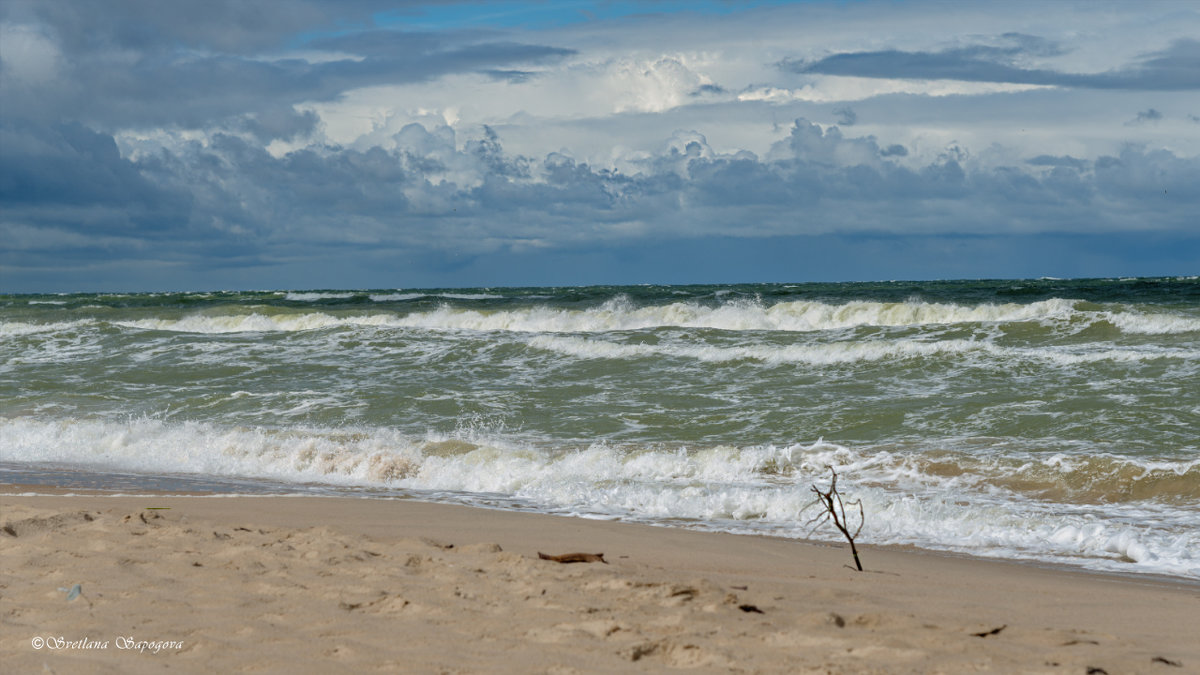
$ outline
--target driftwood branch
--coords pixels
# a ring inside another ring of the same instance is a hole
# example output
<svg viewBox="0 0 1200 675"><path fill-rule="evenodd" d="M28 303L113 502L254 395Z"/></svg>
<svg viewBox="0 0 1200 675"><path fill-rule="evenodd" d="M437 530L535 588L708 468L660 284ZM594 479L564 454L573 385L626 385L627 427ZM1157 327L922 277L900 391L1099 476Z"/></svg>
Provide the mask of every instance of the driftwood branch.
<svg viewBox="0 0 1200 675"><path fill-rule="evenodd" d="M548 560L561 563L597 562L609 564L603 557L604 553L570 553L559 555L551 555L540 552L538 552L539 559Z"/></svg>
<svg viewBox="0 0 1200 675"><path fill-rule="evenodd" d="M851 533L845 510L846 504L837 489L837 473L831 466L827 466L831 473L831 482L828 490L821 491L816 485L811 485L811 491L818 497L814 503L820 504L823 510L820 514L809 520L807 524L813 526L810 532L815 530L826 522L831 522L845 537L850 545L854 560L858 571L863 571L855 541L865 522L865 515L861 499L849 502L850 507L857 506L859 511L859 522L857 528Z"/></svg>

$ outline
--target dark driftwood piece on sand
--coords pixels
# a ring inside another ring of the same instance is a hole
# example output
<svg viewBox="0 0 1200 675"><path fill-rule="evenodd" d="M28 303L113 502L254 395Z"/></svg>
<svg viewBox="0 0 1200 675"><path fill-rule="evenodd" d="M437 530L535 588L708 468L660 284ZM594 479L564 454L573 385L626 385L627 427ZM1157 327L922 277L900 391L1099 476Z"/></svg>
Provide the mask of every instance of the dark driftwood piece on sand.
<svg viewBox="0 0 1200 675"><path fill-rule="evenodd" d="M823 523L831 520L836 528L845 536L849 543L858 571L863 571L855 543L855 539L861 531L865 521L865 517L861 500L850 502L850 506L858 506L860 517L859 525L852 534L849 530L843 500L836 487L837 475L832 467L827 467L831 470L832 477L829 489L825 491L820 490L816 485L811 486L811 491L817 495L817 502L823 507L824 512L810 520L807 524L813 524L813 531Z"/></svg>
<svg viewBox="0 0 1200 675"><path fill-rule="evenodd" d="M570 553L559 555L549 555L538 551L539 559L548 560L561 563L572 563L583 562L587 563L594 562L598 562L608 564L603 557L604 553Z"/></svg>

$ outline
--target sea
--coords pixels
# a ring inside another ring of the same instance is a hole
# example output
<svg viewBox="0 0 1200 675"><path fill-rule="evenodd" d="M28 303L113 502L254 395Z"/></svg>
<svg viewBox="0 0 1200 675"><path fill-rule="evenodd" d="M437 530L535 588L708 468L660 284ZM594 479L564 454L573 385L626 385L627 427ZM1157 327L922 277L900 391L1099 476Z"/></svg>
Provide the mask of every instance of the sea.
<svg viewBox="0 0 1200 675"><path fill-rule="evenodd" d="M0 483L80 489L413 499L676 527L834 542L843 536L821 519L812 488L827 490L834 471L852 529L862 524L856 541L1113 572L1200 579L1200 277L1167 278L491 288L43 294L0 294Z"/></svg>

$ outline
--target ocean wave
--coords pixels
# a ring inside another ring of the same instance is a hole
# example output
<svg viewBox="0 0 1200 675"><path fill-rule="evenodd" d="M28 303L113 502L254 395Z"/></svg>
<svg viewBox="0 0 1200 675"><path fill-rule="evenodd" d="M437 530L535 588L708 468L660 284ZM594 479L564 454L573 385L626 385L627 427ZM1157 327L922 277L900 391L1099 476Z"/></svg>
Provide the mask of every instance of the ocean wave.
<svg viewBox="0 0 1200 675"><path fill-rule="evenodd" d="M1078 301L1055 299L1026 304L987 304L974 306L913 301L891 303L860 301L837 304L814 301L790 301L769 305L753 300L733 300L713 306L688 301L638 307L622 296L590 309L569 309L546 305L491 311L457 307L447 303L431 310L407 313L381 312L369 315L338 316L324 311L281 313L194 314L176 318L148 318L119 321L119 325L143 329L206 333L297 331L343 326L381 326L442 331L549 333L601 333L673 327L733 331L817 332L869 327L931 327L977 324L989 325L1036 324L1055 330L1079 331L1090 326L1107 325L1126 333L1152 335L1200 332L1200 319L1168 314L1094 308ZM482 299L503 297L489 294L435 295L397 294L369 296L374 301L404 301L427 297ZM332 296L325 294L301 294L306 300Z"/></svg>
<svg viewBox="0 0 1200 675"><path fill-rule="evenodd" d="M53 333L73 331L96 323L91 320L84 319L75 321L42 323L13 321L0 321L0 336L11 337L16 337L33 334L46 333Z"/></svg>
<svg viewBox="0 0 1200 675"><path fill-rule="evenodd" d="M352 292L287 292L284 297L285 300L299 302L311 302L332 299L349 299L354 297L359 294Z"/></svg>
<svg viewBox="0 0 1200 675"><path fill-rule="evenodd" d="M1200 319L1188 317L1152 313L1148 314L1137 312L1109 312L1104 316L1107 320L1123 332L1136 334L1153 335L1194 333L1200 333Z"/></svg>
<svg viewBox="0 0 1200 675"><path fill-rule="evenodd" d="M387 294L371 294L367 297L374 302L404 302L429 297L426 293L389 293Z"/></svg>
<svg viewBox="0 0 1200 675"><path fill-rule="evenodd" d="M321 312L304 312L302 313L268 314L255 313L234 315L206 315L196 314L170 319L155 318L115 321L114 325L134 329L207 334L219 334L265 332L300 332L342 327L362 327L399 326L394 317L386 314L345 317L339 317Z"/></svg>
<svg viewBox="0 0 1200 675"><path fill-rule="evenodd" d="M715 306L686 302L636 307L625 297L615 298L594 309L578 310L542 306L490 312L444 306L431 311L414 313L397 318L397 325L438 330L508 331L538 333L578 333L622 331L677 327L740 331L814 332L863 327L909 327L968 324L1038 323L1048 325L1109 323L1126 332L1152 334L1200 332L1200 320L1187 317L1122 311L1079 309L1080 301L1056 299L1026 304L988 304L972 306L914 301L897 303L859 301L837 304L814 301L793 301L767 305L757 301L736 300Z"/></svg>
<svg viewBox="0 0 1200 675"><path fill-rule="evenodd" d="M671 357L691 359L712 363L719 363L752 360L773 365L791 363L819 365L873 361L890 358L908 358L995 348L983 343L960 340L925 342L911 340L855 342L809 345L766 345L735 347L722 347L710 345L672 345L620 344L606 341L575 337L543 336L533 337L528 343L532 347L580 358L631 359L650 357Z"/></svg>
<svg viewBox="0 0 1200 675"><path fill-rule="evenodd" d="M380 477L352 471L365 454L380 453L403 458L412 465L405 477L423 476L427 487L499 492L507 482L490 467L477 472L464 463L440 476L430 460L484 462L514 459L564 467L583 461L592 480L631 479L661 481L771 482L783 478L818 475L832 465L868 482L948 487L999 488L1031 496L1077 501L1162 500L1200 500L1200 459L1149 458L1088 451L1046 453L952 449L979 446L984 439L946 440L925 450L881 447L856 450L836 443L656 449L595 444L582 451L537 447L472 427L453 434L431 432L423 438L412 438L386 428L336 429L300 427L278 430L255 427L227 427L197 422L173 423L147 418L129 421L83 420L46 421L25 417L0 418L2 456L8 461L96 463L143 471L170 470L230 473L304 481L321 479L326 473L370 482ZM309 465L300 459L320 456L322 462Z"/></svg>
<svg viewBox="0 0 1200 675"><path fill-rule="evenodd" d="M595 308L584 310L570 310L543 306L514 310L487 312L444 306L434 311L410 314L399 320L402 325L432 329L565 333L639 330L663 327L679 327L742 331L774 331L807 332L870 326L915 326L941 324L1034 321L1070 318L1075 312L1072 300L1050 300L1024 305L1017 304L968 306L919 302L887 303L860 301L837 304L809 301L783 302L768 306L756 301L736 300L713 307L690 302L636 307L623 295Z"/></svg>
<svg viewBox="0 0 1200 675"><path fill-rule="evenodd" d="M983 354L1006 362L1038 360L1059 365L1074 365L1104 361L1137 362L1169 359L1200 361L1200 350L1153 348L1097 348L1091 345L1069 347L1055 346L1036 348L1003 347L986 341L956 339L936 341L906 339L861 341L798 345L758 345L731 347L696 344L628 344L571 336L537 335L527 342L528 346L583 359L632 359L656 357L682 358L711 363L724 363L751 360L771 365L790 364L825 365L922 358L946 355Z"/></svg>
<svg viewBox="0 0 1200 675"><path fill-rule="evenodd" d="M837 469L846 496L862 499L868 516L862 542L907 544L995 556L1067 561L1092 567L1200 576L1200 534L1193 526L1200 509L1200 461L1079 454L1004 456L981 452L854 448L824 441L776 445L659 448L594 444L583 447L552 447L479 429L414 438L386 428L333 429L297 428L278 430L144 419L129 421L0 419L0 455L9 463L57 464L159 474L168 472L292 482L300 491L312 484L416 490L436 494L513 499L543 510L659 522L688 522L718 529L804 537L812 498L809 486L827 480L829 467Z"/></svg>
<svg viewBox="0 0 1200 675"><path fill-rule="evenodd" d="M441 298L455 300L479 300L502 299L506 296L490 293L459 293L441 292L435 293L421 292L419 293L403 293L373 294L368 296L370 300L377 302L400 302L428 298Z"/></svg>
<svg viewBox="0 0 1200 675"><path fill-rule="evenodd" d="M146 418L125 422L94 420L66 420L47 422L25 418L0 419L0 457L9 462L29 462L98 467L148 473L174 473L261 478L300 483L313 481L336 485L381 485L407 474L420 460L419 448L401 435L382 429L347 434L331 430L297 429L282 431L250 427L223 427L199 422L171 423Z"/></svg>
<svg viewBox="0 0 1200 675"><path fill-rule="evenodd" d="M449 299L479 300L494 299L502 299L504 296L496 294L486 293L438 293L433 296Z"/></svg>

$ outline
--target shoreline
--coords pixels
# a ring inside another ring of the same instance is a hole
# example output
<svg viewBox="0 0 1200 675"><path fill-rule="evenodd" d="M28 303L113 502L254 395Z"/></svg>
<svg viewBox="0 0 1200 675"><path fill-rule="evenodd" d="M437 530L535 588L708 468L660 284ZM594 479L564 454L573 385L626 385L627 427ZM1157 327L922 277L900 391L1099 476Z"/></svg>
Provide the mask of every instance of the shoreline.
<svg viewBox="0 0 1200 675"><path fill-rule="evenodd" d="M1200 588L1185 579L1147 575L1120 575L895 547L862 546L865 573L851 570L848 550L840 545L404 500L344 497L208 496L15 495L22 485L0 486L0 555L8 578L0 582L0 645L20 669L85 667L100 672L156 671L165 665L184 672L260 668L319 673L332 665L418 672L650 672L663 668L693 668L700 672L1086 672L1179 672L1200 665L1194 625L1200 614ZM182 646L152 654L116 649L35 650L30 640L45 635L70 639L134 636L144 641L181 642ZM538 553L604 552L606 564L560 564L538 559ZM75 583L82 597L66 600Z"/></svg>
<svg viewBox="0 0 1200 675"><path fill-rule="evenodd" d="M492 512L529 514L594 522L606 522L709 534L757 538L843 549L850 555L844 540L826 541L816 539L792 538L762 533L730 532L713 529L646 522L533 511L521 511L483 505L465 504L404 496L358 496L335 494L275 493L270 492L242 494L195 490L140 490L132 492L99 488L69 488L40 484L18 483L0 483L0 497L50 497L83 498L98 497L124 499L156 498L258 499L271 498L294 499L330 499L395 501L448 506ZM927 548L912 544L872 544L857 542L861 551L893 551L901 553L1028 567L1067 574L1091 575L1135 582L1148 581L1200 590L1200 579L1196 579L1154 572L1100 570L1072 564L1045 560L980 556L968 552Z"/></svg>

